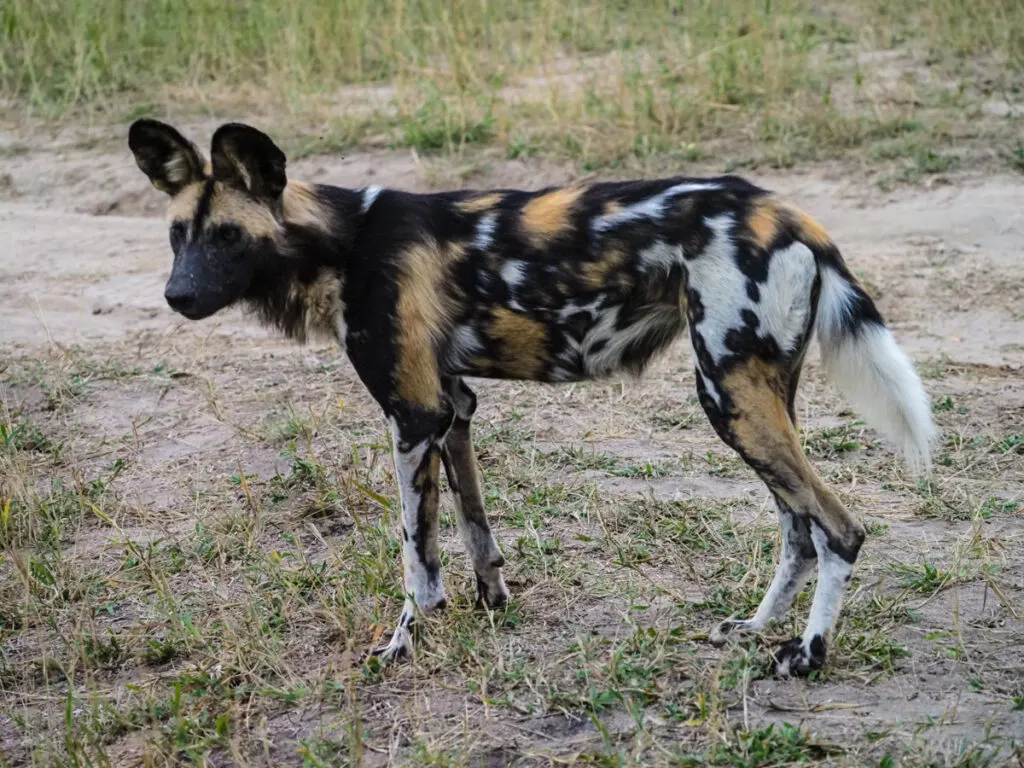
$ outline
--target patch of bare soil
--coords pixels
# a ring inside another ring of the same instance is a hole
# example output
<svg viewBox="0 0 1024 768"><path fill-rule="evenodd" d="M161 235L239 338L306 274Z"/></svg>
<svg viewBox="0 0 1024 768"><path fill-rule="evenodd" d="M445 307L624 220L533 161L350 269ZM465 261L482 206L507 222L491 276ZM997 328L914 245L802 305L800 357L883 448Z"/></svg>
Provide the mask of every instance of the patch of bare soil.
<svg viewBox="0 0 1024 768"><path fill-rule="evenodd" d="M1024 731L1024 315L1024 179L960 174L930 188L868 189L837 167L752 177L801 204L828 228L925 375L944 437L933 484L917 486L871 429L856 421L811 363L799 402L805 443L822 476L869 525L870 536L838 632L833 666L815 681L777 681L759 674L764 645L711 648L704 634L717 619L753 607L767 585L777 544L773 511L758 480L714 436L695 401L686 342L676 345L642 380L566 387L480 382L479 449L488 500L516 599L508 616L489 619L471 611L469 571L449 515L443 532L452 609L427 625L416 664L380 673L355 661L399 610L398 569L385 521L394 490L384 424L342 355L331 347L294 348L229 312L201 324L184 323L163 304L162 285L170 266L162 203L124 151L78 148L73 143L6 153L0 196L0 393L5 419L33 424L60 448L60 456L18 458L1 496L46 492L55 476L91 501L59 535L62 572L40 577L42 535L0 553L0 690L0 758L14 765L48 762L69 715L116 765L185 757L183 742L214 764L330 765L338 762L524 765L633 755L637 764L672 763L690 754L737 762L754 749L738 735L722 753L721 734L755 733L783 758L789 747L759 728L785 722L799 727L798 746L834 763L862 764L889 754L908 763L1009 760ZM438 180L410 154L381 152L299 160L290 173L310 181L430 189ZM570 170L494 161L465 179L471 186L537 186L566 180ZM227 737L181 702L179 691L226 719ZM797 627L796 617L769 639L780 640ZM53 593L62 578L82 591Z"/></svg>

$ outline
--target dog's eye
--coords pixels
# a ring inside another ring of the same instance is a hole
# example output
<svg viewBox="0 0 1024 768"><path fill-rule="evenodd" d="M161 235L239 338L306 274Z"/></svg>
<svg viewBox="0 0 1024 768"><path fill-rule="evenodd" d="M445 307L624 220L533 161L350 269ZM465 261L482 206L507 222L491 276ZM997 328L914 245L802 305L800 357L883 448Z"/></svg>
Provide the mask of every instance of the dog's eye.
<svg viewBox="0 0 1024 768"><path fill-rule="evenodd" d="M221 225L218 231L219 236L222 241L227 244L232 244L236 243L242 239L242 231L240 227L232 224Z"/></svg>
<svg viewBox="0 0 1024 768"><path fill-rule="evenodd" d="M173 251L177 251L185 239L186 232L184 223L176 222L172 224L170 231L170 243Z"/></svg>

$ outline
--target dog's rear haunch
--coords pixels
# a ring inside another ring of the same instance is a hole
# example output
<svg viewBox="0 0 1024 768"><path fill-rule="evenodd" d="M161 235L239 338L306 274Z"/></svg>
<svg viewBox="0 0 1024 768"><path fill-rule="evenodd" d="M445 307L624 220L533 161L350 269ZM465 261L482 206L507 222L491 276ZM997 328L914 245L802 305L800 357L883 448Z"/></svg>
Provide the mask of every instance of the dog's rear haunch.
<svg viewBox="0 0 1024 768"><path fill-rule="evenodd" d="M736 177L581 184L532 192L505 190L413 194L375 187L353 190L286 180L285 157L268 136L246 125L224 124L213 136L210 164L175 128L143 119L130 129L129 144L140 168L170 199L170 237L175 259L165 298L180 314L198 320L237 302L299 342L316 333L335 337L391 424L401 507L406 603L389 644L374 651L390 659L410 654L415 611L429 612L445 605L438 547L439 474L442 463L455 497L459 528L476 573L479 603L493 609L507 602L502 555L487 521L469 428L477 401L464 376L559 382L580 381L628 370L636 373L689 326L699 400L715 430L762 478L776 501L783 534L781 556L772 582L753 618L726 621L711 633L715 642L740 631L756 631L785 614L817 563L818 578L806 630L775 651L777 673L805 673L824 664L828 643L865 531L815 473L801 449L794 406L801 365L812 334L817 332L826 371L860 411L899 445L914 469L927 470L934 431L928 399L914 370L824 230L801 210Z"/></svg>

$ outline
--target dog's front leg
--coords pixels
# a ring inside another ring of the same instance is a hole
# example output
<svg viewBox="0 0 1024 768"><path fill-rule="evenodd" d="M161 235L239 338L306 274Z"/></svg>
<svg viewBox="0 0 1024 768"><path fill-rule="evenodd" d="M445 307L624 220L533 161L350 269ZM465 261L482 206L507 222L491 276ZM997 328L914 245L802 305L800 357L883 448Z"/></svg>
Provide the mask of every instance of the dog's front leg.
<svg viewBox="0 0 1024 768"><path fill-rule="evenodd" d="M396 473L400 493L403 544L402 555L406 598L399 622L389 643L373 651L374 655L390 660L408 657L412 652L412 627L417 609L424 614L444 607L446 600L441 576L438 537L439 470L441 459L441 447L453 417L448 416L438 420L429 430L423 429L422 418L413 428L403 420L391 418Z"/></svg>

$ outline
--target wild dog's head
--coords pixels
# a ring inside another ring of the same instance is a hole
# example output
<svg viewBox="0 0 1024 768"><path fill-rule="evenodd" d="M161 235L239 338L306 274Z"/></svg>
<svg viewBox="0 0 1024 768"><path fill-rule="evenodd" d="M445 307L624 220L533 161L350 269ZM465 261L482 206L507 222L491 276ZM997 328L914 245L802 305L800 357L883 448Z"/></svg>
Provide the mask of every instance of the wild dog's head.
<svg viewBox="0 0 1024 768"><path fill-rule="evenodd" d="M210 165L206 163L198 149L172 127L152 119L137 120L129 130L129 145L139 167L156 187L169 195L170 241L174 254L173 270L164 290L169 306L191 320L205 318L245 297L260 274L270 270L279 256L283 228L282 197L286 188L285 155L266 134L243 124L224 124L213 134Z"/></svg>

